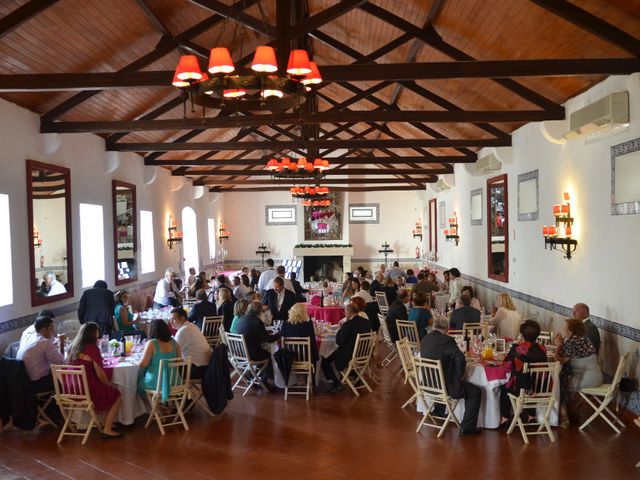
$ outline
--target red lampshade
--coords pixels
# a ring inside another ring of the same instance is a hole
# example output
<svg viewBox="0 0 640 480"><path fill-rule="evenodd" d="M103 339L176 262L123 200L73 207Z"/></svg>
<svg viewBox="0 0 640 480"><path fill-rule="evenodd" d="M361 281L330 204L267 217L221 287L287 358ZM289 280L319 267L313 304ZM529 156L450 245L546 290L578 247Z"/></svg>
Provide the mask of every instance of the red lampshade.
<svg viewBox="0 0 640 480"><path fill-rule="evenodd" d="M311 73L311 69L307 51L305 50L292 50L290 54L289 60L287 68L287 73L293 76L303 76Z"/></svg>
<svg viewBox="0 0 640 480"><path fill-rule="evenodd" d="M553 214L555 215L559 215L561 212L561 205L553 205Z"/></svg>
<svg viewBox="0 0 640 480"><path fill-rule="evenodd" d="M563 214L567 214L569 210L568 205L566 204L564 204L560 206L560 212Z"/></svg>
<svg viewBox="0 0 640 480"><path fill-rule="evenodd" d="M290 189L290 193L293 195L295 195L297 191L296 187L291 187Z"/></svg>
<svg viewBox="0 0 640 480"><path fill-rule="evenodd" d="M297 168L302 170L306 168L307 162L305 158L303 157L302 157L297 160Z"/></svg>
<svg viewBox="0 0 640 480"><path fill-rule="evenodd" d="M314 166L312 162L306 162L305 166L305 170L308 172L313 172L314 168Z"/></svg>
<svg viewBox="0 0 640 480"><path fill-rule="evenodd" d="M289 167L290 171L295 172L297 172L298 168L298 164L294 162L292 162Z"/></svg>
<svg viewBox="0 0 640 480"><path fill-rule="evenodd" d="M261 92L261 96L266 99L266 98L273 97L282 98L284 94L281 90L275 89L266 89Z"/></svg>
<svg viewBox="0 0 640 480"><path fill-rule="evenodd" d="M211 50L208 71L213 74L226 73L232 73L235 69L231 56L227 48L223 47L216 47Z"/></svg>
<svg viewBox="0 0 640 480"><path fill-rule="evenodd" d="M316 158L313 163L313 167L320 170L322 169L322 159L318 158Z"/></svg>
<svg viewBox="0 0 640 480"><path fill-rule="evenodd" d="M193 80L197 81L202 78L202 74L196 55L182 55L180 58L179 63L176 70L176 75L179 80Z"/></svg>
<svg viewBox="0 0 640 480"><path fill-rule="evenodd" d="M322 165L321 170L324 171L328 170L330 166L329 161L327 160L322 160Z"/></svg>
<svg viewBox="0 0 640 480"><path fill-rule="evenodd" d="M227 89L223 91L223 96L226 98L238 98L243 96L246 94L246 90L242 89Z"/></svg>
<svg viewBox="0 0 640 480"><path fill-rule="evenodd" d="M278 163L276 159L274 158L273 158L269 160L266 167L267 170L273 171L277 170L278 166Z"/></svg>
<svg viewBox="0 0 640 480"><path fill-rule="evenodd" d="M305 200L302 202L303 206L311 206L311 201L309 200Z"/></svg>
<svg viewBox="0 0 640 480"><path fill-rule="evenodd" d="M273 47L267 46L258 46L257 48L252 62L251 69L257 72L270 72L268 73L276 72L278 69L275 52Z"/></svg>
<svg viewBox="0 0 640 480"><path fill-rule="evenodd" d="M179 88L185 88L189 86L191 84L187 81L178 79L178 71L177 68L173 78L172 83L173 86Z"/></svg>
<svg viewBox="0 0 640 480"><path fill-rule="evenodd" d="M564 201L568 201L570 200L570 196L568 192L564 192L563 196L564 200Z"/></svg>
<svg viewBox="0 0 640 480"><path fill-rule="evenodd" d="M302 80L303 85L319 84L323 81L318 68L316 62L311 61L310 63L309 61L311 72L306 75Z"/></svg>
<svg viewBox="0 0 640 480"><path fill-rule="evenodd" d="M282 168L285 169L289 169L291 166L291 162L289 158L286 157L282 159L281 164Z"/></svg>
<svg viewBox="0 0 640 480"><path fill-rule="evenodd" d="M565 235L568 237L570 237L572 233L572 231L571 226L567 226L565 229Z"/></svg>

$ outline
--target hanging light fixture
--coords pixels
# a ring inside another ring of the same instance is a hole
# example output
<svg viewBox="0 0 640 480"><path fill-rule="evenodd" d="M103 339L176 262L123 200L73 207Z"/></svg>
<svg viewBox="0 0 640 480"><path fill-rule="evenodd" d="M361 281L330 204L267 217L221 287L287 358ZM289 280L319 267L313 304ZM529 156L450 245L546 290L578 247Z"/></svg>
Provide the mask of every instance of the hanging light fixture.
<svg viewBox="0 0 640 480"><path fill-rule="evenodd" d="M232 73L235 69L235 67L228 49L224 47L218 47L211 49L208 70L210 74L225 74Z"/></svg>
<svg viewBox="0 0 640 480"><path fill-rule="evenodd" d="M296 179L300 180L304 179L315 180L322 178L330 167L329 160L315 159L312 163L303 157L296 159L292 159L285 157L279 160L275 158L271 158L266 164L265 169L270 171L275 179Z"/></svg>

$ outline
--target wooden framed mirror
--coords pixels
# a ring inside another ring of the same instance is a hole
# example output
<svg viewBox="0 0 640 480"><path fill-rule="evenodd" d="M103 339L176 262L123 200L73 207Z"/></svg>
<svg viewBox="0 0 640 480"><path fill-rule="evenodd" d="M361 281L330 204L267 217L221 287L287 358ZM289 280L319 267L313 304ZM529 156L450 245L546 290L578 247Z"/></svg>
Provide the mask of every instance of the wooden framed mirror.
<svg viewBox="0 0 640 480"><path fill-rule="evenodd" d="M437 247L437 216L436 199L434 198L429 200L428 204L429 232L429 251L434 254L436 254L438 250Z"/></svg>
<svg viewBox="0 0 640 480"><path fill-rule="evenodd" d="M487 223L488 245L488 277L502 282L508 282L508 259L509 249L508 226L508 196L507 173L487 180Z"/></svg>
<svg viewBox="0 0 640 480"><path fill-rule="evenodd" d="M135 185L116 180L112 180L113 218L114 236L115 284L120 285L135 281L138 277L137 242L137 220L136 189Z"/></svg>
<svg viewBox="0 0 640 480"><path fill-rule="evenodd" d="M70 183L70 172L68 168L52 165L31 160L26 160L28 221L31 254L30 259L31 296L32 307L73 297L74 292L73 271Z"/></svg>

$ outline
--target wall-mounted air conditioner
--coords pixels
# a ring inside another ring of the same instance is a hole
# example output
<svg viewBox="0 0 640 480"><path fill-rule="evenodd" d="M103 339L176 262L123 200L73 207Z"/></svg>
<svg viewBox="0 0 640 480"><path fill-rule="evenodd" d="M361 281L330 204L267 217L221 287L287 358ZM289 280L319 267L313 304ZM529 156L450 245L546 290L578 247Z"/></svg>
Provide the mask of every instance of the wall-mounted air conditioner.
<svg viewBox="0 0 640 480"><path fill-rule="evenodd" d="M477 173L482 174L487 174L495 172L500 170L502 164L500 160L493 154L489 154L478 159L475 164L475 169Z"/></svg>
<svg viewBox="0 0 640 480"><path fill-rule="evenodd" d="M629 96L627 91L613 93L593 103L575 111L570 114L569 123L569 131L563 137L568 140L583 135L588 135L593 133L606 131L618 127L627 125L629 122Z"/></svg>

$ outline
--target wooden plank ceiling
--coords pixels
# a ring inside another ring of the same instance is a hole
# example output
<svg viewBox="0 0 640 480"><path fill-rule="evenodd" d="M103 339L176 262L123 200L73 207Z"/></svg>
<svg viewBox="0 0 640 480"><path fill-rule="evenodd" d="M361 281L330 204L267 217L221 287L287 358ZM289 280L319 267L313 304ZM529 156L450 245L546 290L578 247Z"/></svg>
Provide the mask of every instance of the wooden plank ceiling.
<svg viewBox="0 0 640 480"><path fill-rule="evenodd" d="M104 136L110 150L140 152L146 164L165 167L215 191L285 190L288 186L269 177L263 166L270 156L325 156L334 166L322 184L345 190L421 189L440 174L451 172L453 163L475 161L479 147L511 145L510 133L526 122L564 118L563 102L610 75L640 71L640 0L154 0L6 0L0 3L0 93L4 98L41 114L41 132L92 132ZM183 101L169 82L180 55L195 52L205 65L208 52L217 43L230 49L236 66L249 63L256 46L269 43L308 48L326 80L298 112L242 114L209 109L204 123L199 109L183 118Z"/></svg>

